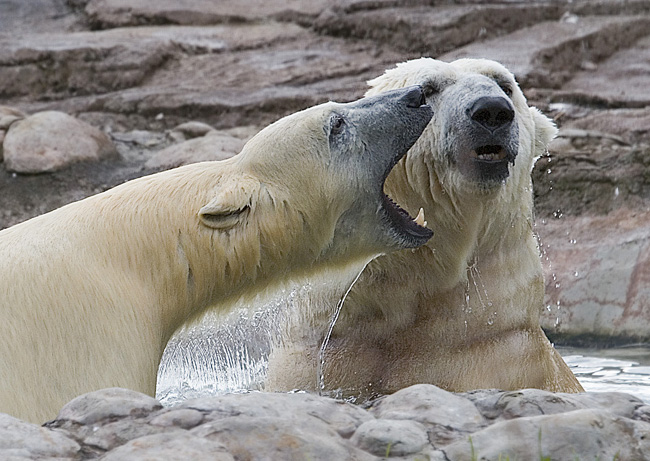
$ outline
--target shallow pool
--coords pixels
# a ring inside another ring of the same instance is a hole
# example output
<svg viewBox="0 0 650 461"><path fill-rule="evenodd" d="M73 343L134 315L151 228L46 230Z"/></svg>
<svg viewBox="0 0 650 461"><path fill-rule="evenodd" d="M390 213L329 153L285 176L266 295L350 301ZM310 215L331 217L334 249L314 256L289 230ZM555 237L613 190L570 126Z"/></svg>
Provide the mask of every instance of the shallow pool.
<svg viewBox="0 0 650 461"><path fill-rule="evenodd" d="M607 349L584 349L560 347L557 348L586 391L603 392L608 391L625 392L636 396L645 402L650 403L650 346L632 346Z"/></svg>
<svg viewBox="0 0 650 461"><path fill-rule="evenodd" d="M223 332L199 330L187 343L177 344L173 358L164 360L159 375L157 398L167 407L187 399L212 395L263 389L263 382L266 375L267 353L259 348L249 348L231 338L225 342ZM557 348L587 392L623 392L631 394L650 404L650 345L607 349L583 349L563 347ZM206 338L213 340L206 342Z"/></svg>

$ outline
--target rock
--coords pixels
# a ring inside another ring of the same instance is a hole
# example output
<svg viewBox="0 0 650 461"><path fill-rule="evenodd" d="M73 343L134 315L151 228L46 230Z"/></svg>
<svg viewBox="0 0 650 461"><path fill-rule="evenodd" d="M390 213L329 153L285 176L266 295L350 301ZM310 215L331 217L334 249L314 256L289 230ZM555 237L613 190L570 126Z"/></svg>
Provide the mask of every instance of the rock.
<svg viewBox="0 0 650 461"><path fill-rule="evenodd" d="M178 1L170 0L159 1L154 4L140 0L90 0L85 9L90 21L95 27L102 28L119 27L144 24L188 24L197 25L249 21L255 21L268 17L313 17L320 13L330 2L313 2L302 0L273 0L242 3L235 0L229 0L216 3L209 0L196 0L186 1L179 5Z"/></svg>
<svg viewBox="0 0 650 461"><path fill-rule="evenodd" d="M67 437L65 433L60 433L25 422L5 414L0 414L0 458L7 459L13 457L27 459L62 458L76 458L80 451L80 446L72 439Z"/></svg>
<svg viewBox="0 0 650 461"><path fill-rule="evenodd" d="M405 420L391 420L383 419L381 420L370 420L362 424L352 436L351 441L362 449L370 453L380 457L399 456L407 456L420 452L428 444L428 440L426 428L418 422Z"/></svg>
<svg viewBox="0 0 650 461"><path fill-rule="evenodd" d="M196 121L191 121L180 124L172 129L169 134L175 141L182 141L207 135L210 131L216 131L213 127L205 123Z"/></svg>
<svg viewBox="0 0 650 461"><path fill-rule="evenodd" d="M430 438L434 444L448 443L476 430L485 424L485 420L474 404L469 400L463 397L443 390L435 386L427 384L419 384L400 390L393 394L380 399L371 408L372 413L378 418L396 420L414 420L424 425L428 430Z"/></svg>
<svg viewBox="0 0 650 461"><path fill-rule="evenodd" d="M508 391L480 390L461 394L473 402L485 417L491 420L502 420L513 419L526 416L545 415L564 413L576 410L589 408L606 410L613 414L628 418L633 418L637 409L644 405L643 401L628 394L620 393L587 393L577 394L555 393L537 389L524 389L519 391Z"/></svg>
<svg viewBox="0 0 650 461"><path fill-rule="evenodd" d="M624 341L647 341L650 337L647 327L650 317L650 306L647 302L650 283L650 235L646 225L650 216L648 212L632 211L621 209L608 215L596 217L588 216L577 217L565 216L560 219L546 221L537 225L546 256L551 262L546 268L548 308L542 314L542 324L558 341L588 344L596 340L601 344L614 344Z"/></svg>
<svg viewBox="0 0 650 461"><path fill-rule="evenodd" d="M90 425L103 421L121 417L143 415L147 414L162 407L158 401L144 394L121 388L108 388L82 395L72 400L62 408L55 421L63 421L86 425Z"/></svg>
<svg viewBox="0 0 650 461"><path fill-rule="evenodd" d="M90 160L101 160L118 156L117 151L107 136L99 130L64 113L52 111L36 113L12 124L4 139L4 161L6 170L21 173L39 173L55 171L64 168L72 163Z"/></svg>
<svg viewBox="0 0 650 461"><path fill-rule="evenodd" d="M146 436L133 440L101 457L101 461L137 461L150 460L183 461L189 460L196 461L234 461L234 458L223 445L217 442L196 436L190 433L180 433L172 435L164 434L158 434Z"/></svg>
<svg viewBox="0 0 650 461"><path fill-rule="evenodd" d="M80 396L65 405L57 419L40 427L0 414L0 458L5 459L39 459L50 458L84 460L206 459L226 460L309 459L316 460L349 459L361 461L391 458L442 461L473 459L569 459L616 459L647 460L650 447L649 407L630 395L615 393L554 394L535 390L512 391L480 390L458 395L427 385L415 385L369 403L369 410L344 402L305 393L263 393L233 394L189 400L170 408L162 408L157 401L145 395L123 389L105 389ZM444 435L442 426L448 422ZM486 417L478 414L477 406Z"/></svg>
<svg viewBox="0 0 650 461"><path fill-rule="evenodd" d="M151 420L151 424L155 426L168 427L172 426L184 429L190 429L200 424L203 419L203 414L197 410L189 409L173 409L163 412Z"/></svg>
<svg viewBox="0 0 650 461"><path fill-rule="evenodd" d="M16 121L20 120L26 117L27 115L18 109L13 107L6 106L0 105L0 130L8 130L11 125Z"/></svg>
<svg viewBox="0 0 650 461"><path fill-rule="evenodd" d="M315 28L320 32L338 36L362 38L370 38L380 43L406 51L422 55L436 56L467 44L479 38L480 41L502 35L538 22L559 17L558 9L550 5L541 3L524 5L512 4L505 5L493 4L482 5L457 3L438 8L431 8L424 2L405 2L401 5L396 2L387 2L384 8L364 8L361 2L341 2L342 6L338 6L323 13L315 23ZM424 5L410 7L411 3Z"/></svg>
<svg viewBox="0 0 650 461"><path fill-rule="evenodd" d="M150 158L145 164L146 168L157 169L165 169L202 161L221 160L227 159L240 152L245 143L244 141L238 138L234 137L222 132L212 131L205 136L176 144L166 148L160 151Z"/></svg>
<svg viewBox="0 0 650 461"><path fill-rule="evenodd" d="M502 63L514 73L520 85L558 89L576 73L582 69L582 63L602 60L646 35L650 20L647 16L585 16L574 22L548 21L514 31L510 34L484 41L478 41L464 47L458 48L441 56L440 59L449 60L467 57L479 57L496 60ZM610 41L612 35L625 36L624 40Z"/></svg>
<svg viewBox="0 0 650 461"><path fill-rule="evenodd" d="M489 427L473 434L464 440L454 443L442 449L450 461L475 459L482 460L511 459L573 459L577 456L581 459L624 459L647 460L650 452L650 423L635 421L614 415L604 410L585 409L547 416L527 417L496 423ZM610 444L611 440L616 440L617 444Z"/></svg>

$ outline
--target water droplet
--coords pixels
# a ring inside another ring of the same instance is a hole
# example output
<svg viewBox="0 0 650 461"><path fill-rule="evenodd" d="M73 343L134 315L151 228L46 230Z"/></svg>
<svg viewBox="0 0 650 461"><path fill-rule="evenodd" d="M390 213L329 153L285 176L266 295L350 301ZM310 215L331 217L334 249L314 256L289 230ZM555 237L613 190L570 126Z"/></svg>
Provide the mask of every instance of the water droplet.
<svg viewBox="0 0 650 461"><path fill-rule="evenodd" d="M579 272L577 271L575 271L574 274L575 277L578 277L579 276Z"/></svg>
<svg viewBox="0 0 650 461"><path fill-rule="evenodd" d="M569 239L569 243L573 245L574 245L579 242L575 239L571 239L570 241Z"/></svg>
<svg viewBox="0 0 650 461"><path fill-rule="evenodd" d="M548 304L546 306L547 311L550 312L551 312L551 306L552 305Z"/></svg>
<svg viewBox="0 0 650 461"><path fill-rule="evenodd" d="M555 288L558 289L561 287L561 284L558 282L555 283Z"/></svg>
<svg viewBox="0 0 650 461"><path fill-rule="evenodd" d="M549 174L553 173L551 172L553 171L549 168L550 169L547 169L546 173Z"/></svg>
<svg viewBox="0 0 650 461"><path fill-rule="evenodd" d="M563 216L563 212L559 209L553 212L553 217L557 219L561 219Z"/></svg>
<svg viewBox="0 0 650 461"><path fill-rule="evenodd" d="M614 194L615 198L618 197L620 192L618 186L617 186L614 191Z"/></svg>

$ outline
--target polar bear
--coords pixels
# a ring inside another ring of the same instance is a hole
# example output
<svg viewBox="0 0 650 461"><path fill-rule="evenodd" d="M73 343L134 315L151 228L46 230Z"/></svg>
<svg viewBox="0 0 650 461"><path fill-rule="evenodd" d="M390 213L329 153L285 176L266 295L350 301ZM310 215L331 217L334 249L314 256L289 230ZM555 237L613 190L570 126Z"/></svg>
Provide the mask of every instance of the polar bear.
<svg viewBox="0 0 650 461"><path fill-rule="evenodd" d="M319 387L345 396L362 398L392 392L415 383L431 383L453 392L482 388L518 389L528 387L575 393L583 389L542 331L538 321L544 301L544 282L539 248L533 228L533 193L530 173L536 159L544 153L557 128L534 107L529 107L512 74L497 62L479 59L462 59L449 63L424 57L402 63L369 82L368 96L414 84L422 85L435 115L423 135L388 177L386 188L410 213L423 206L426 216L432 217L433 239L417 250L393 253L372 261L353 285L323 352L319 352L328 320L326 313L321 320L296 317L305 324L324 324L320 336L308 335L295 324L271 353L266 388L272 390ZM315 289L310 295L311 312L331 313L331 309L314 307L316 300L328 297Z"/></svg>
<svg viewBox="0 0 650 461"><path fill-rule="evenodd" d="M391 169L414 143L433 115L420 87L415 86L346 104L327 103L286 117L264 129L246 144L240 155L224 161L195 164L137 179L0 232L0 312L0 411L37 423L53 417L63 404L79 394L106 387L123 387L154 395L157 370L165 344L179 325L218 301L224 310L236 298L254 294L294 274L364 264L379 253L420 246L431 237L431 230L421 226L383 194L383 183Z"/></svg>

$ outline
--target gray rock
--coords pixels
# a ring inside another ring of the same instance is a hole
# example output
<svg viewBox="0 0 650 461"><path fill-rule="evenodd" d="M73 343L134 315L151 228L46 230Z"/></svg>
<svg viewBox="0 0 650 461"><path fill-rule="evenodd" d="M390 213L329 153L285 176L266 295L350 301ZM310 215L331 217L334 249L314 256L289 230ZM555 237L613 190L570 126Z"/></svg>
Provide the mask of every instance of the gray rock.
<svg viewBox="0 0 650 461"><path fill-rule="evenodd" d="M366 421L358 428L351 439L353 443L362 449L374 455L382 457L405 456L417 453L424 449L429 442L426 429L423 425L415 421L382 419Z"/></svg>
<svg viewBox="0 0 650 461"><path fill-rule="evenodd" d="M76 458L80 451L80 445L65 434L40 427L36 425L22 421L5 414L0 414L0 458L4 460L13 457L22 457L26 459L61 458Z"/></svg>
<svg viewBox="0 0 650 461"><path fill-rule="evenodd" d="M325 422L309 414L285 413L281 416L260 416L254 417L243 415L229 417L209 422L191 430L194 435L223 443L231 454L237 459L263 460L268 459L304 459L328 461L334 459L343 459L370 460L375 458L351 445Z"/></svg>
<svg viewBox="0 0 650 461"><path fill-rule="evenodd" d="M99 458L103 461L144 461L148 460L183 461L234 461L234 458L221 443L199 437L187 432L172 434L158 434L146 436L131 441Z"/></svg>
<svg viewBox="0 0 650 461"><path fill-rule="evenodd" d="M153 398L142 393L120 388L108 388L81 395L63 406L56 419L86 425L90 425L107 419L131 416L143 416L152 411L162 408L161 404Z"/></svg>
<svg viewBox="0 0 650 461"><path fill-rule="evenodd" d="M245 143L243 140L218 131L211 131L205 136L182 142L168 147L154 154L145 164L146 168L157 169L163 169L175 167L186 164L203 161L222 160L229 158L240 152Z"/></svg>
<svg viewBox="0 0 650 461"><path fill-rule="evenodd" d="M616 416L604 410L585 409L545 416L519 418L494 424L442 449L450 461L463 460L531 459L543 459L548 456L554 459L573 459L577 456L581 459L632 459L641 461L649 459L650 447L650 424Z"/></svg>
<svg viewBox="0 0 650 461"><path fill-rule="evenodd" d="M155 426L168 427L178 427L184 429L190 429L197 426L203 421L204 417L202 413L196 410L190 409L171 409L167 411L163 411L152 419L149 423Z"/></svg>
<svg viewBox="0 0 650 461"><path fill-rule="evenodd" d="M189 121L181 124L173 128L169 133L169 134L174 140L178 142L207 135L210 131L216 131L213 127L205 123L196 121Z"/></svg>
<svg viewBox="0 0 650 461"><path fill-rule="evenodd" d="M217 3L209 0L196 0L186 1L181 4L173 0L167 0L159 1L154 4L150 2L141 0L91 0L87 5L85 10L91 22L96 26L104 28L154 23L183 24L212 24L247 21L256 21L271 16L283 16L314 17L331 2L316 2L301 0L282 0L258 1L242 3L236 0L228 0Z"/></svg>
<svg viewBox="0 0 650 461"><path fill-rule="evenodd" d="M118 156L117 150L106 134L96 128L89 125L64 113L52 111L38 113L13 123L6 135L3 143L5 168L10 171L21 173L39 173L55 171L66 167L73 163L91 160L100 160Z"/></svg>
<svg viewBox="0 0 650 461"><path fill-rule="evenodd" d="M403 389L393 394L380 399L372 406L371 411L377 418L384 419L417 421L427 427L431 441L435 444L446 444L478 429L486 423L482 415L471 401L461 396L443 390L435 386L426 384L420 384Z"/></svg>
<svg viewBox="0 0 650 461"><path fill-rule="evenodd" d="M159 426L148 424L142 420L129 417L125 418L98 426L93 427L91 431L82 431L87 434L83 439L84 444L90 446L99 451L108 451L123 445L130 441L163 432L169 432ZM77 435L82 435L82 432L78 432Z"/></svg>
<svg viewBox="0 0 650 461"><path fill-rule="evenodd" d="M0 105L0 130L8 130L11 125L16 121L20 120L26 117L27 115L18 109L13 107L6 106Z"/></svg>
<svg viewBox="0 0 650 461"><path fill-rule="evenodd" d="M507 35L484 41L478 41L440 56L444 61L467 57L479 57L496 60L502 63L514 73L522 86L532 86L550 88L559 88L577 72L585 61L600 60L633 43L645 35L650 23L648 16L591 16L582 18L576 23L556 21L541 22L530 27L517 30ZM596 56L592 56L590 52L585 52L586 44L593 44L593 50L598 50ZM613 35L624 37L625 39L613 41L607 39Z"/></svg>

